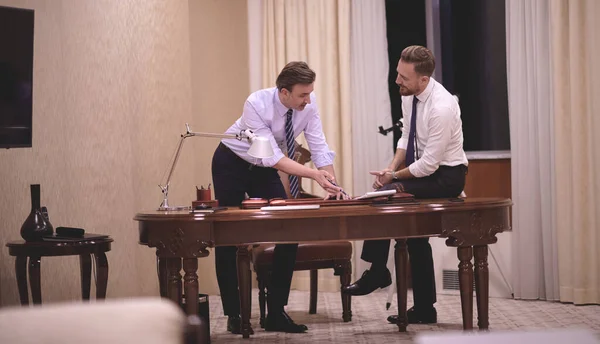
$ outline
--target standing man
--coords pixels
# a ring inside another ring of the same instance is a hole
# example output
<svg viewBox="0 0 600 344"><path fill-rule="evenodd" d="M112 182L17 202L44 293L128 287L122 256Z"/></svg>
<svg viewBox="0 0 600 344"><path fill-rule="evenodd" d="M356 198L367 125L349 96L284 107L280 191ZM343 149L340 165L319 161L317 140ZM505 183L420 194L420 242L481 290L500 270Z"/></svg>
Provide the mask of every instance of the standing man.
<svg viewBox="0 0 600 344"><path fill-rule="evenodd" d="M459 196L464 187L468 163L463 147L463 138L460 108L455 98L439 83L431 77L435 68L435 59L430 50L421 46L410 46L403 50L397 68L398 75L396 80L402 99L403 125L403 134L397 145L395 157L388 168L370 173L376 176L373 188L383 190L392 189L413 194L418 198L446 198ZM432 253L428 238L416 238L407 240L412 279L414 305L407 313L409 323L437 323L437 313L433 305L436 301L435 279ZM363 273L362 277L354 283L344 288L343 292L353 295L366 295L377 289L391 285L391 276L386 266L389 249L390 240L373 240L364 242L361 259L372 263L371 268ZM392 323L397 323L397 316L391 316L387 319Z"/></svg>
<svg viewBox="0 0 600 344"><path fill-rule="evenodd" d="M253 158L246 153L250 145L245 141L238 141L234 139L224 139L215 151L212 162L212 174L216 198L222 206L239 207L247 194L250 198L287 198L278 170L285 172L290 176L290 193L296 198L299 192L298 177L305 177L313 179L328 193L327 197L334 196L338 198L347 196L341 194L341 188L334 186L335 176L333 165L335 153L329 149L323 131L319 113L313 92L316 73L303 62L290 62L283 68L276 81L276 87L260 90L251 94L247 99L241 116L225 133L236 134L245 129L251 129L255 134L269 139L274 151L274 157L262 159ZM284 309L288 299L298 244L277 244L274 250L273 268L267 296L268 312L264 330L296 333L306 332L307 327L293 322ZM240 306L237 275L236 247L216 247L215 252L217 278L221 294L224 312L228 317L227 329L233 333L240 333ZM303 132L308 144L316 170L297 163L284 155L283 151L293 158L295 138Z"/></svg>

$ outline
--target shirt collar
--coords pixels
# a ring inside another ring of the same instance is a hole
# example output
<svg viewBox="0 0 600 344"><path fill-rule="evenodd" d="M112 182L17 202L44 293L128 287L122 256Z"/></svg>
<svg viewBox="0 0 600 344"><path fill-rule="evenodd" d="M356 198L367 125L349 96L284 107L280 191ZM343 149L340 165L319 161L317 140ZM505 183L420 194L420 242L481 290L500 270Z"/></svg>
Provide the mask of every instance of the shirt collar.
<svg viewBox="0 0 600 344"><path fill-rule="evenodd" d="M282 104L279 95L279 89L276 87L275 86L274 102L276 110L276 113L283 117L283 115L284 117L289 109L286 106Z"/></svg>
<svg viewBox="0 0 600 344"><path fill-rule="evenodd" d="M431 76L427 86L423 92L417 96L416 96L419 101L423 103L427 101L431 94L434 87L434 85L436 82L434 78L432 77Z"/></svg>

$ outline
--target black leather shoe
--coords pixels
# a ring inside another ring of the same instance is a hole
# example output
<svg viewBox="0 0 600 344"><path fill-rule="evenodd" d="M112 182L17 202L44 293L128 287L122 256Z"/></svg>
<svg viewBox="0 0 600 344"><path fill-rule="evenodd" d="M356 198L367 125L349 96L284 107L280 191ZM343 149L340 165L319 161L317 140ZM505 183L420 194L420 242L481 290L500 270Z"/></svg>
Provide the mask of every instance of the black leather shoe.
<svg viewBox="0 0 600 344"><path fill-rule="evenodd" d="M437 310L433 307L429 310L426 311L416 310L413 307L408 310L407 309L408 324L430 324L437 323ZM398 320L398 315L392 315L387 318L388 322L393 324L397 324Z"/></svg>
<svg viewBox="0 0 600 344"><path fill-rule="evenodd" d="M227 331L228 331L234 334L241 334L241 320L240 316L230 316L228 317L227 326ZM250 334L254 334L254 332L252 328L250 328Z"/></svg>
<svg viewBox="0 0 600 344"><path fill-rule="evenodd" d="M268 313L265 323L265 331L272 331L292 333L305 333L308 329L306 325L300 324L296 324L289 316L285 311L282 311L278 313Z"/></svg>
<svg viewBox="0 0 600 344"><path fill-rule="evenodd" d="M375 273L371 270L366 270L363 274L359 280L349 286L343 287L342 292L348 294L356 296L365 295L369 294L379 288L384 288L392 284L390 272L387 268L383 272L379 273Z"/></svg>

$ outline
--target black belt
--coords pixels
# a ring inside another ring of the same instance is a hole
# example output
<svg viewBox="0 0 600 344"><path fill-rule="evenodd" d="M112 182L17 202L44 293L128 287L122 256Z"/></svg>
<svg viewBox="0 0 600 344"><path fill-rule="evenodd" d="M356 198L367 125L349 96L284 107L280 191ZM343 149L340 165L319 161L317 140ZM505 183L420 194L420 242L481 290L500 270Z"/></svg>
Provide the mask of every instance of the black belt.
<svg viewBox="0 0 600 344"><path fill-rule="evenodd" d="M259 168L267 168L265 167L264 167L249 163L234 152L228 147L221 142L217 148L223 151L227 154L236 159L240 162L246 165L247 165L248 169Z"/></svg>
<svg viewBox="0 0 600 344"><path fill-rule="evenodd" d="M440 165L438 168L438 170L446 170L446 171L458 168L465 174L468 174L468 166L465 165L465 164L462 164L454 166L444 165Z"/></svg>
<svg viewBox="0 0 600 344"><path fill-rule="evenodd" d="M240 159L242 159L228 147L221 142L218 147L221 150L225 151L226 153L236 157Z"/></svg>

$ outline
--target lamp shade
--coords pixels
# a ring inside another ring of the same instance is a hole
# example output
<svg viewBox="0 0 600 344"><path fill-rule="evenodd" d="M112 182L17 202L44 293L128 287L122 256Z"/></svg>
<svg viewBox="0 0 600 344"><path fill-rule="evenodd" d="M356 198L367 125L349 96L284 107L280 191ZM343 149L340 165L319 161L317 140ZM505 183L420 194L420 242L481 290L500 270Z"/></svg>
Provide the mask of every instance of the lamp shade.
<svg viewBox="0 0 600 344"><path fill-rule="evenodd" d="M251 145L247 152L251 156L255 158L268 158L273 156L274 154L270 141L266 138L256 136L251 139Z"/></svg>

